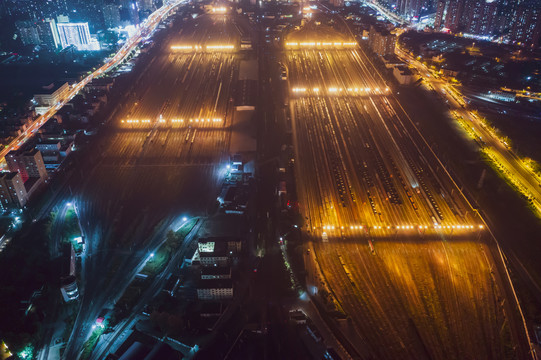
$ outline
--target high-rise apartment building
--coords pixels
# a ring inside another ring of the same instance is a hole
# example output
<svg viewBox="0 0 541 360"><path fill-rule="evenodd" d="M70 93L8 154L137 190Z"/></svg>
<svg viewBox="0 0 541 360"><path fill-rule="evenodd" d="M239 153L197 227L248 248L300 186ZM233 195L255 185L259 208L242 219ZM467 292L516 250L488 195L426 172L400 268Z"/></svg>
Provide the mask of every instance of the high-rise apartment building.
<svg viewBox="0 0 541 360"><path fill-rule="evenodd" d="M8 167L11 172L18 172L21 176L23 182L25 182L31 178L37 178L40 180L46 180L48 176L40 150L33 149L28 151L20 150L10 151L5 157Z"/></svg>
<svg viewBox="0 0 541 360"><path fill-rule="evenodd" d="M2 172L0 175L0 207L2 210L6 210L10 208L20 208L24 207L28 199L27 191L26 191L21 175L17 172Z"/></svg>
<svg viewBox="0 0 541 360"><path fill-rule="evenodd" d="M73 45L79 50L87 51L100 50L99 42L91 37L88 25L88 23L58 23L57 26L59 34L60 42L63 48Z"/></svg>
<svg viewBox="0 0 541 360"><path fill-rule="evenodd" d="M459 30L461 23L461 19L463 11L464 5L464 0L447 0L447 9L445 19L445 24L444 22L445 27L454 32Z"/></svg>
<svg viewBox="0 0 541 360"><path fill-rule="evenodd" d="M36 45L40 44L40 39L39 35L38 30L33 21L17 21L16 26L23 45Z"/></svg>
<svg viewBox="0 0 541 360"><path fill-rule="evenodd" d="M395 47L396 43L396 36L392 34L386 29L381 28L373 26L370 26L369 38L368 42L371 49L377 54L381 56L390 55L394 54Z"/></svg>
<svg viewBox="0 0 541 360"><path fill-rule="evenodd" d="M480 35L490 35L495 31L496 23L496 19L498 11L498 5L497 1L491 0L483 0L479 1L475 0L464 0L462 8L462 13L460 16L459 28L466 33Z"/></svg>
<svg viewBox="0 0 541 360"><path fill-rule="evenodd" d="M513 24L510 30L509 36L511 41L529 46L539 46L539 41L541 29L541 1L537 0L526 0L528 1L523 1L517 4Z"/></svg>
<svg viewBox="0 0 541 360"><path fill-rule="evenodd" d="M139 23L139 11L137 3L135 0L121 0L120 5L121 3L121 19L127 21L132 24L135 25Z"/></svg>
<svg viewBox="0 0 541 360"><path fill-rule="evenodd" d="M429 0L396 0L395 9L399 14L409 19L416 19L420 16L423 9L429 5Z"/></svg>
<svg viewBox="0 0 541 360"><path fill-rule="evenodd" d="M485 35L491 34L495 32L497 28L498 12L498 5L497 1L486 1L485 5L482 13L480 25L478 31L475 33L479 33Z"/></svg>
<svg viewBox="0 0 541 360"><path fill-rule="evenodd" d="M438 30L442 27L444 21L444 17L446 8L446 1L444 0L440 0L437 2L436 9L436 13L435 17L434 28Z"/></svg>
<svg viewBox="0 0 541 360"><path fill-rule="evenodd" d="M43 19L35 23L37 27L40 39L40 43L52 49L57 49L60 45L60 40L55 20L47 18L48 19Z"/></svg>
<svg viewBox="0 0 541 360"><path fill-rule="evenodd" d="M120 15L119 6L115 4L106 4L103 8L103 13L104 21L106 28L114 28L119 26L120 24Z"/></svg>
<svg viewBox="0 0 541 360"><path fill-rule="evenodd" d="M446 28L453 32L461 32L484 36L496 34L501 34L505 36L512 42L529 46L538 46L541 29L541 0L438 0L434 25L436 29Z"/></svg>
<svg viewBox="0 0 541 360"><path fill-rule="evenodd" d="M155 10L154 1L152 0L137 0L137 7L141 10L146 11L151 10L149 11L153 11Z"/></svg>

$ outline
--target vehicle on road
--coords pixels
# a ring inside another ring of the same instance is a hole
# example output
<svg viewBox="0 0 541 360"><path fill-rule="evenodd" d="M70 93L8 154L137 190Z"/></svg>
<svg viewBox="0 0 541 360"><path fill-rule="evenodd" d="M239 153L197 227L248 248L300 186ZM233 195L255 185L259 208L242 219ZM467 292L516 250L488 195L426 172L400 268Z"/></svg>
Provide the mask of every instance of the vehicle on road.
<svg viewBox="0 0 541 360"><path fill-rule="evenodd" d="M282 64L280 64L280 76L281 80L286 80L288 79L287 72L287 68Z"/></svg>

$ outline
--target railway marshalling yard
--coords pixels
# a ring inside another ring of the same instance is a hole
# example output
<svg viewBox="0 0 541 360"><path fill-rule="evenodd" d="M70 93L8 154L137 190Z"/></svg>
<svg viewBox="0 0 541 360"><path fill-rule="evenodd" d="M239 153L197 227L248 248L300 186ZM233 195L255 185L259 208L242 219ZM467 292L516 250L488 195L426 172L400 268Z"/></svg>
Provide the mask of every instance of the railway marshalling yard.
<svg viewBox="0 0 541 360"><path fill-rule="evenodd" d="M295 39L294 34L286 42L281 58L288 71L290 106L296 155L296 174L300 208L305 219L304 230L311 242L306 257L312 285L330 292L338 309L350 318L342 326L359 358L388 359L503 359L528 358L529 346L522 321L502 263L489 231L478 216L393 95L393 91L380 76L363 52L346 40L326 41Z"/></svg>

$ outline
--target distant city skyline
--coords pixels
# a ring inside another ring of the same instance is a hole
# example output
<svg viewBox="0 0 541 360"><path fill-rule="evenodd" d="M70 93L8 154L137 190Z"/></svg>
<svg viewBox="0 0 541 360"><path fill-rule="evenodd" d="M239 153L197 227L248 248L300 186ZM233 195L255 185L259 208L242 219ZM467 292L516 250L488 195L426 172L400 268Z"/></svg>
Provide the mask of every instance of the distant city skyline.
<svg viewBox="0 0 541 360"><path fill-rule="evenodd" d="M507 42L532 47L538 47L541 28L541 1L537 0L447 0L391 0L379 2L387 6L399 15L409 21L416 22L425 17L430 17L434 19L434 29L438 31L449 31L454 33L458 32L485 37L503 37Z"/></svg>

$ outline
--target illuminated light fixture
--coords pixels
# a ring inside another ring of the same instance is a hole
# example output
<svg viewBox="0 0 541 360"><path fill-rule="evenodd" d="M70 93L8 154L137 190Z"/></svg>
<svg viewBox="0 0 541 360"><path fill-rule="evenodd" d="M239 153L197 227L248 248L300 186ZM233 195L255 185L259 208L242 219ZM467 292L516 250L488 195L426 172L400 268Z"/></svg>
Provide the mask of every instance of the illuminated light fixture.
<svg viewBox="0 0 541 360"><path fill-rule="evenodd" d="M479 229L483 229L485 227L483 225L479 225Z"/></svg>
<svg viewBox="0 0 541 360"><path fill-rule="evenodd" d="M193 46L189 45L175 45L170 47L172 48L170 49L175 50L193 50ZM198 47L196 46L195 46L196 48Z"/></svg>
<svg viewBox="0 0 541 360"><path fill-rule="evenodd" d="M317 93L318 91L319 93L319 88L315 87L317 88L313 88L313 91Z"/></svg>
<svg viewBox="0 0 541 360"><path fill-rule="evenodd" d="M235 48L234 45L207 45L206 48L208 50L231 50Z"/></svg>

